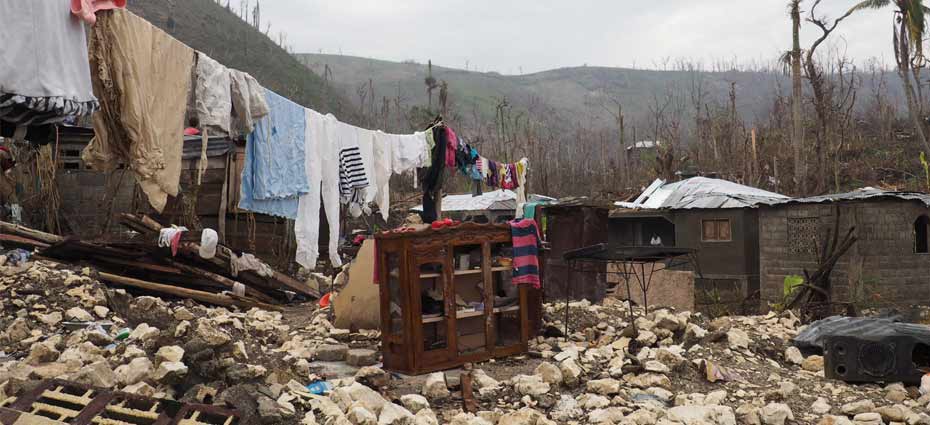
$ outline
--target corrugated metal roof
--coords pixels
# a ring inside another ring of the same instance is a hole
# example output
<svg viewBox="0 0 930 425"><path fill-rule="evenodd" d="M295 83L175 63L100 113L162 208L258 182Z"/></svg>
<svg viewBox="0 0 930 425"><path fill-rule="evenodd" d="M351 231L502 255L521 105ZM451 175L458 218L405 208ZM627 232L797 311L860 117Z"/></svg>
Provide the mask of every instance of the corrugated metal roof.
<svg viewBox="0 0 930 425"><path fill-rule="evenodd" d="M644 193L646 199L635 203L621 202L614 203L617 207L636 209L696 209L741 208L754 207L758 204L790 199L783 195L736 183L725 180L700 177L695 177L673 183L666 184L656 188L655 182L650 187L652 193Z"/></svg>
<svg viewBox="0 0 930 425"><path fill-rule="evenodd" d="M793 198L769 200L761 203L766 205L773 206L792 204L801 204L822 203L887 198L918 201L930 206L930 194L915 192L885 191L880 189L869 187L868 187L845 193L833 194L802 198Z"/></svg>
<svg viewBox="0 0 930 425"><path fill-rule="evenodd" d="M442 202L442 210L447 212L460 211L503 210L516 210L516 194L512 191L502 189L484 193L478 196L473 196L470 194L457 194L444 196ZM422 211L422 204L411 209L415 211Z"/></svg>

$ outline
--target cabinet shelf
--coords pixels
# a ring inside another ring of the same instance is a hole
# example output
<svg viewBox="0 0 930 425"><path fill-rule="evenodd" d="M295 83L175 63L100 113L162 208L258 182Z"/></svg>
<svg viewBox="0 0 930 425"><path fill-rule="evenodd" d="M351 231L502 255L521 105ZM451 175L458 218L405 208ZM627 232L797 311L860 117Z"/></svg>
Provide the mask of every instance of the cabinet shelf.
<svg viewBox="0 0 930 425"><path fill-rule="evenodd" d="M474 317L481 316L485 314L484 310L460 310L456 312L456 316L458 319Z"/></svg>
<svg viewBox="0 0 930 425"><path fill-rule="evenodd" d="M483 269L470 269L468 270L455 270L453 273L454 276L475 275L483 273ZM440 277L442 273L421 273L419 277L422 279L430 279ZM491 272L499 272L510 271L512 267L497 266L491 268Z"/></svg>

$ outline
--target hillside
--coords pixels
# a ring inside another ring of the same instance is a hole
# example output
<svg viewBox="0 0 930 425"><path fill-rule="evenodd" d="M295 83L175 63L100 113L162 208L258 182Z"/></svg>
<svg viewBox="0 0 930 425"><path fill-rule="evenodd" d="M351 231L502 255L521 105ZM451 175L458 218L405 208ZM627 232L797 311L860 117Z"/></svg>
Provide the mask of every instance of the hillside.
<svg viewBox="0 0 930 425"><path fill-rule="evenodd" d="M493 118L496 106L502 98L523 107L540 106L550 109L561 118L574 122L596 122L613 126L613 120L603 107L612 104L612 99L621 99L628 122L644 122L648 119L650 106L655 107L656 95L661 100L670 89L681 94L681 99L690 107L690 92L693 79L702 80L708 101L727 103L731 82L736 84L737 108L746 120L765 118L773 104L773 92L789 88L790 84L783 74L772 72L707 72L665 71L599 67L570 67L523 75L505 75L461 70L433 65L433 77L450 83L450 97L460 111L477 111L485 118ZM427 96L424 83L427 73L427 65L407 62L402 63L348 56L321 54L295 54L296 58L321 77L328 66L333 84L355 101L356 88L372 79L377 97L401 98L409 104L427 104ZM893 94L898 93L898 79L889 77L889 88ZM436 102L437 89L433 95Z"/></svg>
<svg viewBox="0 0 930 425"><path fill-rule="evenodd" d="M322 79L306 70L298 61L260 32L240 19L235 14L211 0L128 0L129 9L193 48L201 51L227 66L245 71L254 76L264 86L302 105L322 112L331 113L350 123L357 119L349 101L340 94L329 90Z"/></svg>

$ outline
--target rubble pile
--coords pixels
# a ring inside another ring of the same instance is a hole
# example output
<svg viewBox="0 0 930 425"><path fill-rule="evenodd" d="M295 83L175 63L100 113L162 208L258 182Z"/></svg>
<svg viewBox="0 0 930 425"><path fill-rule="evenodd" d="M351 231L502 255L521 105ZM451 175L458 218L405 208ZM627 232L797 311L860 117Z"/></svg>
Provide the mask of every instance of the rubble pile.
<svg viewBox="0 0 930 425"><path fill-rule="evenodd" d="M334 329L322 311L304 305L281 312L206 307L188 300L174 301L148 296L133 296L98 282L94 270L71 268L52 262L38 261L0 269L0 401L21 394L44 379L58 378L88 385L180 401L224 405L241 410L247 424L437 424L482 425L613 424L664 425L816 423L826 425L930 424L927 408L930 396L900 384L852 385L823 378L823 357L805 354L788 344L801 328L792 312L762 316L711 318L667 309L630 312L624 303L608 298L602 306L576 301L569 306L569 335L564 335L565 304L546 305L544 334L531 340L529 354L475 364L470 376L478 410L463 411L462 369L414 377L395 376L380 368L379 332Z"/></svg>
<svg viewBox="0 0 930 425"><path fill-rule="evenodd" d="M131 296L121 289L111 289L96 279L96 271L89 268L72 269L58 263L37 260L14 267L0 266L0 402L33 387L43 380L56 378L93 386L147 396L196 403L219 403L244 410L251 423L287 423L289 418L298 423L298 411L288 401L286 387L304 387L316 373L325 377L325 372L310 363L320 358L345 358L349 351L362 358L356 362L372 362L371 353L376 353L378 332L355 333L334 329L322 314L310 305L295 307L300 312L287 319L282 313L257 309L239 310L204 306L188 300L168 302L153 296Z"/></svg>

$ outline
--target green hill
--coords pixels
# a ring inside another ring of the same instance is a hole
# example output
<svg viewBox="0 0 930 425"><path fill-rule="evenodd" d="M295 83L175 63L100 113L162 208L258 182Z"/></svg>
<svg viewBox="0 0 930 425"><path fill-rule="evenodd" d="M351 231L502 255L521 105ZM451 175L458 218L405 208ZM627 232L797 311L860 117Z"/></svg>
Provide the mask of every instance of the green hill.
<svg viewBox="0 0 930 425"><path fill-rule="evenodd" d="M357 115L349 101L339 93L329 89L324 81L315 74L307 72L302 64L262 33L242 20L232 12L211 0L128 0L129 9L193 48L203 52L226 66L250 73L264 86L302 105L324 113L332 113L346 122L357 122Z"/></svg>

